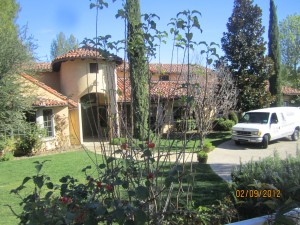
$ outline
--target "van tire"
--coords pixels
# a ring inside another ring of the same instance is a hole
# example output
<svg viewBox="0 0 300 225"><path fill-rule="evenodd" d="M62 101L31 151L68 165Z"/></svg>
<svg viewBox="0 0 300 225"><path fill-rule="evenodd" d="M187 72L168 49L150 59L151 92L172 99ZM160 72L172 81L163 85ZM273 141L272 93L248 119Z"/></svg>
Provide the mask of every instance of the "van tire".
<svg viewBox="0 0 300 225"><path fill-rule="evenodd" d="M267 149L268 148L269 140L269 134L268 136L267 134L263 136L263 139L261 144L262 146L262 148Z"/></svg>
<svg viewBox="0 0 300 225"><path fill-rule="evenodd" d="M240 141L235 141L235 145L240 145L241 144Z"/></svg>
<svg viewBox="0 0 300 225"><path fill-rule="evenodd" d="M297 129L295 129L293 135L292 133L292 137L291 135L293 141L297 141L299 138L299 130Z"/></svg>

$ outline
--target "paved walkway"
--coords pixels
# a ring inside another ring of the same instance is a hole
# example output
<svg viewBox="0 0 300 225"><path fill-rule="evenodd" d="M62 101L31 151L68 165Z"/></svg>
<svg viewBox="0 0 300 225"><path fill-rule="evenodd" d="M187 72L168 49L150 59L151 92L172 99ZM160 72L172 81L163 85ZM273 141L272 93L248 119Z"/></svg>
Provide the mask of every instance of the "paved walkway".
<svg viewBox="0 0 300 225"><path fill-rule="evenodd" d="M281 158L285 158L289 155L295 156L299 145L300 150L300 142L294 142L289 139L285 138L278 141L271 142L268 149L261 149L258 145L254 144L243 144L238 146L234 144L232 140L225 142L218 146L211 152L209 154L208 158L208 162L215 173L219 175L222 178L227 181L231 181L231 172L233 167L238 165L242 162L256 161L263 158L274 155L276 150ZM187 153L178 157L178 154L174 153L166 154L168 153L160 153L160 156L156 153L153 157L160 157L160 160L166 160L171 162L175 162L177 161L182 163L183 161L188 162L197 162L197 154ZM92 151L96 150L97 153L110 155L114 152L119 149L119 146L112 146L107 142L88 142L84 144L88 149ZM127 153L125 150L117 154L114 154L114 157L120 158L124 158ZM141 159L141 154L135 151L133 159Z"/></svg>
<svg viewBox="0 0 300 225"><path fill-rule="evenodd" d="M226 181L231 181L231 171L233 167L240 164L240 162L248 162L252 160L255 161L269 156L273 156L275 151L278 152L279 156L283 159L287 157L288 155L295 156L299 145L300 150L300 142L294 142L289 139L285 138L278 141L271 142L268 149L261 149L258 145L254 144L243 144L238 146L234 144L232 140L225 142L218 146L213 151L209 153L208 162L215 173L216 173Z"/></svg>

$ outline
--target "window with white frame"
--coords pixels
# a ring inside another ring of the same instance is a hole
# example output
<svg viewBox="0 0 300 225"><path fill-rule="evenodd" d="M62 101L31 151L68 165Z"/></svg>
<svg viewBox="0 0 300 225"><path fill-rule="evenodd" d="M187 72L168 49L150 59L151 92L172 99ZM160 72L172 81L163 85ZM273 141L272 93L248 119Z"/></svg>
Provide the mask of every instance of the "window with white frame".
<svg viewBox="0 0 300 225"><path fill-rule="evenodd" d="M53 113L52 109L44 109L43 112L43 123L46 134L44 135L47 137L54 137L54 128L53 117Z"/></svg>

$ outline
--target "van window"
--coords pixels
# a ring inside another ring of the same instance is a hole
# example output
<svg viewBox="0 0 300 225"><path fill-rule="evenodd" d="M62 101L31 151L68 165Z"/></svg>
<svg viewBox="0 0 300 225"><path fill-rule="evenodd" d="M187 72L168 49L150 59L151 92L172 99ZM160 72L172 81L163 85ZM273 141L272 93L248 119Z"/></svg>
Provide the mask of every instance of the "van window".
<svg viewBox="0 0 300 225"><path fill-rule="evenodd" d="M271 116L271 124L277 124L278 122L278 118L276 113L273 113Z"/></svg>
<svg viewBox="0 0 300 225"><path fill-rule="evenodd" d="M263 112L248 112L250 113L245 113L245 114L239 122L240 123L256 123L267 124L268 122L269 117L269 113Z"/></svg>

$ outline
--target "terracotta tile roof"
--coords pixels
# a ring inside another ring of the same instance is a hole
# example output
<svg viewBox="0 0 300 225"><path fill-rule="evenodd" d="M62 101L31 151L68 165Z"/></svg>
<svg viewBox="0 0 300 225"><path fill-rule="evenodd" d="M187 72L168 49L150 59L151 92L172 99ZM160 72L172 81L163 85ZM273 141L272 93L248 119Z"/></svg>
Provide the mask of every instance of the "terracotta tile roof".
<svg viewBox="0 0 300 225"><path fill-rule="evenodd" d="M37 71L38 72L52 72L52 67L50 62L37 62L39 63L35 63L33 67L33 69Z"/></svg>
<svg viewBox="0 0 300 225"><path fill-rule="evenodd" d="M184 82L174 81L152 81L150 85L150 94L152 98L162 97L163 98L178 98L186 94L186 90L183 86ZM129 102L131 99L131 89L130 80L126 78L125 81L125 96L124 93L124 78L118 78L117 82L119 95L118 96L118 101L121 102L125 102L123 101Z"/></svg>
<svg viewBox="0 0 300 225"><path fill-rule="evenodd" d="M186 74L188 71L188 65L186 64L162 64L153 63L149 64L149 69L151 73L162 74ZM195 71L199 71L200 69L204 69L203 67L196 65L191 65L190 68L191 75L195 73ZM117 70L123 72L124 70L124 64L120 64L117 68ZM125 63L125 71L128 72L129 68L129 64L127 63Z"/></svg>
<svg viewBox="0 0 300 225"><path fill-rule="evenodd" d="M122 59L119 57L113 54L111 54L107 51L87 46L85 46L74 50L72 50L67 53L57 57L52 61L53 70L57 71L61 63L61 62L78 59L94 59L107 60L114 61L118 64L122 63Z"/></svg>
<svg viewBox="0 0 300 225"><path fill-rule="evenodd" d="M41 106L39 107L44 106L44 107L48 106L67 106L67 102L66 101L62 101L51 99L49 99L45 98L39 97L34 101L33 106Z"/></svg>
<svg viewBox="0 0 300 225"><path fill-rule="evenodd" d="M150 91L151 97L156 98L160 96L160 97L167 98L178 98L182 96L186 95L186 88L183 87L183 84L187 82L177 81L155 81L157 82L152 82L150 86Z"/></svg>
<svg viewBox="0 0 300 225"><path fill-rule="evenodd" d="M52 94L61 99L65 104L65 105L69 105L69 107L74 108L78 107L78 104L74 101L68 98L50 87L34 78L31 76L23 73L21 76L35 84ZM47 100L45 103L45 98L41 97L38 97L38 99L44 99L40 102L43 104L46 104ZM58 100L53 100L53 106L60 104ZM48 102L48 104L50 104L49 101ZM47 99L49 100L51 99Z"/></svg>
<svg viewBox="0 0 300 225"><path fill-rule="evenodd" d="M118 96L118 101L121 102L125 102L123 101L129 102L131 99L131 87L129 79L126 79L125 77L125 96L124 93L124 78L118 78L117 80Z"/></svg>
<svg viewBox="0 0 300 225"><path fill-rule="evenodd" d="M283 86L282 89L282 93L285 95L300 95L300 90L292 88L293 87Z"/></svg>

